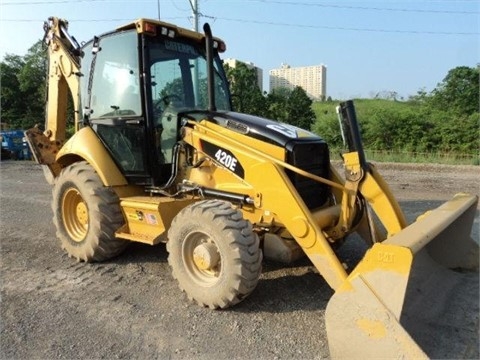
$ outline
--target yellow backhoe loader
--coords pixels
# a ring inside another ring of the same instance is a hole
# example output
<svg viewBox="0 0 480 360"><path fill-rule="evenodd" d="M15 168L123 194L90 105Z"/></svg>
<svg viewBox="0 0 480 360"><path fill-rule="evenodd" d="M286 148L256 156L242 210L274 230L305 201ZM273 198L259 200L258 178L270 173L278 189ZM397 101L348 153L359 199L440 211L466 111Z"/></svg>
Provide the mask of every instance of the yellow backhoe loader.
<svg viewBox="0 0 480 360"><path fill-rule="evenodd" d="M427 278L440 269L478 269L478 245L470 235L478 198L467 194L461 194L409 225L387 184L365 157L353 104L350 100L338 106L339 121L347 149L343 155L345 174L341 175L330 162L328 145L318 136L308 131L272 120L233 112L228 84L219 55L227 48L222 40L213 36L207 23L202 34L156 20L140 19L93 39L82 46L69 34L67 21L53 17L45 25L45 39L49 56L47 117L44 131L34 127L26 132L35 160L42 165L47 179L53 186L53 218L61 244L70 257L87 262L100 261L119 255L131 241L154 245L165 241L173 276L187 296L199 304L213 309L229 307L241 301L255 289L260 276L263 257L291 263L305 254L335 292L326 309L326 326L331 356L335 358L424 358L428 356L402 321L407 289L420 274ZM347 269L337 250L352 233L360 233L370 248L353 269ZM68 96L73 100L76 133L66 140Z"/></svg>

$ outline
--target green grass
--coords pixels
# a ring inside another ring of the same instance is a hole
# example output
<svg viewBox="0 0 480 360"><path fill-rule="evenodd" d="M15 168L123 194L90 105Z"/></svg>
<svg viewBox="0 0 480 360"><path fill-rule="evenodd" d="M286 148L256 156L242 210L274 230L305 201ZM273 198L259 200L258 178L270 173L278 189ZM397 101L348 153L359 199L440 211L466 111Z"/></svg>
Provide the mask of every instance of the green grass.
<svg viewBox="0 0 480 360"><path fill-rule="evenodd" d="M458 165L473 165L477 166L480 165L480 154L470 154L448 153L415 153L403 151L370 150L369 150L368 149L364 151L368 161L405 163L426 163L435 164ZM331 149L330 151L334 160L340 159L339 154L343 151L339 149Z"/></svg>
<svg viewBox="0 0 480 360"><path fill-rule="evenodd" d="M380 99L355 99L354 104L356 111L358 117L358 113L359 114L372 112L379 109L393 110L410 109L413 107L419 107L420 105L410 102L396 101ZM336 108L340 102L334 100L329 102L315 102L312 104L312 108L317 116L317 119L322 116L329 114L331 115L336 114Z"/></svg>
<svg viewBox="0 0 480 360"><path fill-rule="evenodd" d="M367 158L380 162L392 162L415 163L435 163L440 164L463 165L480 165L480 159L479 155L469 154L441 153L414 153L395 151L377 151L367 150L366 153Z"/></svg>

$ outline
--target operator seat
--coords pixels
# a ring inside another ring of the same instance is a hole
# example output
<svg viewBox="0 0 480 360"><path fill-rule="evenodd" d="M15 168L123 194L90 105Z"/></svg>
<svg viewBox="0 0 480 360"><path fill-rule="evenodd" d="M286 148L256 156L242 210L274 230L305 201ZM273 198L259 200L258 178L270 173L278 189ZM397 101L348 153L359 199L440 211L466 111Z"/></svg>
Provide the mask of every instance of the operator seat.
<svg viewBox="0 0 480 360"><path fill-rule="evenodd" d="M183 103L179 100L175 99L170 101L161 115L159 124L160 130L159 149L161 162L165 164L171 164L173 161L173 149L178 139L178 114L180 110L183 106Z"/></svg>

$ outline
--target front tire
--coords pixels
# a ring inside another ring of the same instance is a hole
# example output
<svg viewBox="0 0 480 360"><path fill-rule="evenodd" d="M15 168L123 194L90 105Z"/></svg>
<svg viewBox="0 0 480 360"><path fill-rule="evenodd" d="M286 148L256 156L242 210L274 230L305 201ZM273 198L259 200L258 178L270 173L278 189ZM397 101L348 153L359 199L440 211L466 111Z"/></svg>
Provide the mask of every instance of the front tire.
<svg viewBox="0 0 480 360"><path fill-rule="evenodd" d="M113 257L121 253L127 245L126 241L114 238L115 231L124 223L118 197L113 190L104 186L100 178L93 168L86 162L82 161L71 165L62 170L54 184L52 207L54 215L53 221L57 229L57 236L60 240L62 247L70 257L87 262L102 261Z"/></svg>
<svg viewBox="0 0 480 360"><path fill-rule="evenodd" d="M261 273L262 252L259 248L259 240L257 235L253 232L251 224L243 218L242 214L239 210L233 209L230 203L217 200L208 200L195 203L185 208L174 218L168 234L167 250L169 254L168 261L172 269L173 277L177 279L180 288L185 291L190 300L194 300L201 305L214 309L219 308L226 308L240 302L253 291L257 284Z"/></svg>

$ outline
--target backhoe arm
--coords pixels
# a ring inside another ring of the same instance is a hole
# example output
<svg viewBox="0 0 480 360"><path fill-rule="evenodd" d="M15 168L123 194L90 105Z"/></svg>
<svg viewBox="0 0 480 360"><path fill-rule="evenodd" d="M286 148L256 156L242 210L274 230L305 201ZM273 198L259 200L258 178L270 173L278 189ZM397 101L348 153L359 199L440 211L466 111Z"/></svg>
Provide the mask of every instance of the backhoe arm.
<svg viewBox="0 0 480 360"><path fill-rule="evenodd" d="M47 78L48 92L45 129L43 133L36 127L26 131L27 140L37 162L48 166L52 174L56 175L59 171L58 165L55 164L55 157L65 140L66 136L67 114L68 95L70 91L73 102L75 122L75 129L78 131L80 115L80 91L79 87L80 67L80 61L82 54L80 47L75 38L68 34L68 22L52 16L44 25L45 34L44 39L48 47L48 69Z"/></svg>

